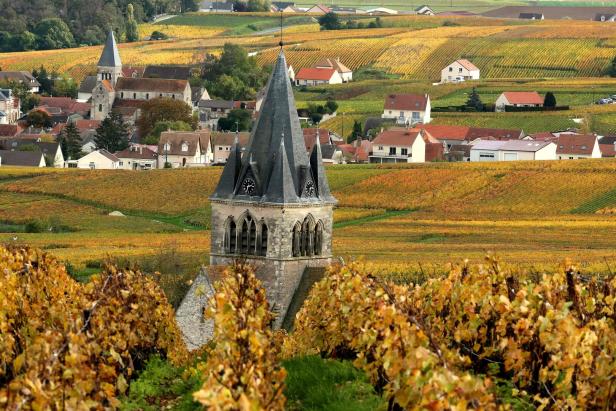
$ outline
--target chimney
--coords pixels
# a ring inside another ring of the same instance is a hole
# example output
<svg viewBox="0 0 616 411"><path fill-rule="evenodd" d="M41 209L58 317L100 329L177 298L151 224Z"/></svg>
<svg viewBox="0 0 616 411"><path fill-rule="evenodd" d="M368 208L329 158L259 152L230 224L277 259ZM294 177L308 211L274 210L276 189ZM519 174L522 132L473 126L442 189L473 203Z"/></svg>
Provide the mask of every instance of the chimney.
<svg viewBox="0 0 616 411"><path fill-rule="evenodd" d="M139 153L142 154L142 148L144 147L140 146L139 147Z"/></svg>

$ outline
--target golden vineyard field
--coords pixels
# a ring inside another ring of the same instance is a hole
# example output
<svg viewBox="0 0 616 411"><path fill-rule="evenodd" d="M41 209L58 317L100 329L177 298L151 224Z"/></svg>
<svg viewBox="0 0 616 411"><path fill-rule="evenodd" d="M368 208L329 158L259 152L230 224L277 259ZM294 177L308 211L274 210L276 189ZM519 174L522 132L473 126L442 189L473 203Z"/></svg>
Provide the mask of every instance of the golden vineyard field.
<svg viewBox="0 0 616 411"><path fill-rule="evenodd" d="M403 77L430 80L438 78L439 70L455 58L468 58L481 68L483 78L530 78L594 77L603 75L614 54L616 43L616 30L601 23L570 21L565 25L558 21L519 24L504 20L473 18L448 19L459 26L442 26L447 22L442 18L398 16L383 19L385 28L355 30L319 31L316 24L298 24L287 29L285 36L287 59L296 69L311 65L323 57L340 57L345 64L353 69L365 66L373 66ZM259 64L272 64L277 52L278 34L229 36L225 34L228 27L199 26L197 15L189 25L149 24L140 25L140 35L146 38L154 29L167 33L173 39L165 41L124 44L120 47L123 62L128 65L143 66L149 64L197 64L206 52L217 52L225 42L238 43L257 53ZM77 80L92 72L100 54L100 47L83 47L74 49L0 54L0 66L5 70L30 70L42 65L59 72L67 72Z"/></svg>

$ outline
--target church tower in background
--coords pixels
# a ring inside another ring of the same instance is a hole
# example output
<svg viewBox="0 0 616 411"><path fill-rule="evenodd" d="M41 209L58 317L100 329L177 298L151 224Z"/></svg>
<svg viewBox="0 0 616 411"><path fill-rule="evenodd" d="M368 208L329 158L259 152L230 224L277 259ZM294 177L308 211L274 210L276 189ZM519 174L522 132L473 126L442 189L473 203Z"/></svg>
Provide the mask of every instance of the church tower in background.
<svg viewBox="0 0 616 411"><path fill-rule="evenodd" d="M332 236L333 208L336 202L330 191L323 165L318 137L311 152L307 153L298 117L284 54L281 50L266 89L266 94L247 147L243 153L236 141L211 200L212 213L211 250L210 264L214 266L227 265L240 258L254 265L267 293L268 298L277 316L275 326L280 327L302 280L310 269L330 265L332 258Z"/></svg>

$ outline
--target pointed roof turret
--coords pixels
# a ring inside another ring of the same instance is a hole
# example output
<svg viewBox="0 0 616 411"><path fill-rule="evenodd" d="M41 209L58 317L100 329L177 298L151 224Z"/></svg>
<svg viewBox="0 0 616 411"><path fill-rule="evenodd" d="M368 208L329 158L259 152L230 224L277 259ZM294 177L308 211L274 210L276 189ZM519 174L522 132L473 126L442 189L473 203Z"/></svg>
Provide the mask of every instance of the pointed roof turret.
<svg viewBox="0 0 616 411"><path fill-rule="evenodd" d="M332 195L329 187L322 158L322 154L319 134L317 129L316 141L310 156L310 163L315 182L318 197L322 200L327 201L336 201Z"/></svg>
<svg viewBox="0 0 616 411"><path fill-rule="evenodd" d="M104 48L98 63L98 67L118 67L122 66L122 65L114 34L110 28L105 44Z"/></svg>
<svg viewBox="0 0 616 411"><path fill-rule="evenodd" d="M281 138L278 152L273 160L273 171L263 198L265 202L274 203L292 203L298 201L298 197L293 185L293 178L284 143L284 138Z"/></svg>
<svg viewBox="0 0 616 411"><path fill-rule="evenodd" d="M212 197L215 198L224 198L233 194L239 174L241 165L241 149L237 132L236 134L232 148L222 173L216 189Z"/></svg>

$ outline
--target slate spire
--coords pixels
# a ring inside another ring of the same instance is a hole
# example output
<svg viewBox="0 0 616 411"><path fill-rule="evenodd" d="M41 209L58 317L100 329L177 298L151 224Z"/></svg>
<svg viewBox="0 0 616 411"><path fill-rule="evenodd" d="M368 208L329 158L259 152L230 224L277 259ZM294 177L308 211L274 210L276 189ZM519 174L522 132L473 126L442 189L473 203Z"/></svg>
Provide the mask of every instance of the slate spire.
<svg viewBox="0 0 616 411"><path fill-rule="evenodd" d="M114 34L112 29L110 29L106 40L104 48L98 63L98 67L121 67L122 65Z"/></svg>
<svg viewBox="0 0 616 411"><path fill-rule="evenodd" d="M317 129L316 141L312 149L310 157L310 164L314 178L318 197L324 201L336 201L332 195L329 187L322 158L319 130Z"/></svg>
<svg viewBox="0 0 616 411"><path fill-rule="evenodd" d="M322 198L314 188L316 175L313 170L319 171L319 167L312 167L312 163L306 149L303 132L300 125L284 53L282 50L278 57L268 83L259 115L253 127L249 142L242 157L240 170L235 179L231 178L235 173L225 169L219 185L212 198L273 203L279 204L296 203L315 203L335 201L328 189L324 171L321 171L320 183L326 196Z"/></svg>

